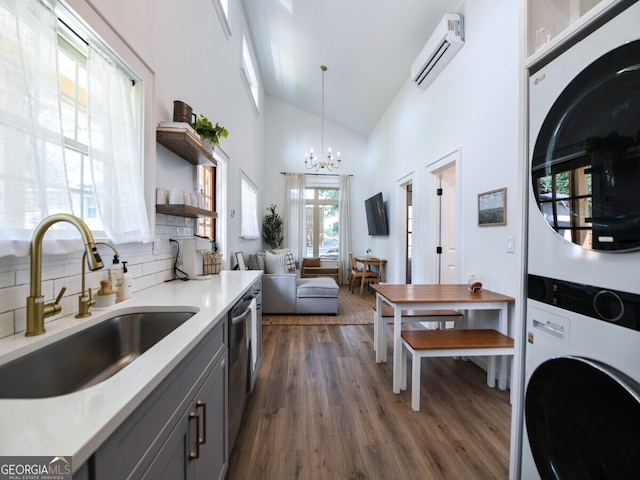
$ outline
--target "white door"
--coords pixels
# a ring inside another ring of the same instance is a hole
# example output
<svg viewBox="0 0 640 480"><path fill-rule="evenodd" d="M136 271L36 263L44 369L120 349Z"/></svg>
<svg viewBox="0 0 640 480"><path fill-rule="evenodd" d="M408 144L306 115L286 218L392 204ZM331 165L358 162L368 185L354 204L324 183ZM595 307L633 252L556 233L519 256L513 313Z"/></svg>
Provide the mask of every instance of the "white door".
<svg viewBox="0 0 640 480"><path fill-rule="evenodd" d="M427 225L428 251L427 263L428 283L453 284L457 283L456 268L456 223L456 205L457 201L456 184L456 166L462 152L458 149L433 163L427 166L428 178L428 221Z"/></svg>
<svg viewBox="0 0 640 480"><path fill-rule="evenodd" d="M441 198L441 208L440 235L442 251L440 262L441 280L441 284L452 284L456 283L456 231L455 227L456 211L456 168L455 164L440 172L442 193Z"/></svg>

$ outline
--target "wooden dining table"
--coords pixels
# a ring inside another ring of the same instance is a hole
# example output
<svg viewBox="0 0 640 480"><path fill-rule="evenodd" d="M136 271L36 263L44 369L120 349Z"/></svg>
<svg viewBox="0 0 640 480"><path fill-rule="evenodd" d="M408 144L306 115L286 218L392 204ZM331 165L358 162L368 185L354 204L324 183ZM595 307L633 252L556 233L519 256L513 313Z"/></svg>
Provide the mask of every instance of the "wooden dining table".
<svg viewBox="0 0 640 480"><path fill-rule="evenodd" d="M387 362L387 332L385 320L382 316L382 304L386 303L394 309L393 336L393 392L399 394L401 389L401 375L403 358L401 334L402 319L402 309L425 310L457 310L462 312L464 316L463 326L468 324L468 312L472 310L496 310L498 314L498 331L503 334L508 335L508 308L510 304L516 302L514 298L484 289L478 292L471 292L466 284L376 284L371 287L376 293L376 314L374 324L374 346L377 363ZM500 362L498 385L501 390L506 389L507 369L507 360L503 359Z"/></svg>

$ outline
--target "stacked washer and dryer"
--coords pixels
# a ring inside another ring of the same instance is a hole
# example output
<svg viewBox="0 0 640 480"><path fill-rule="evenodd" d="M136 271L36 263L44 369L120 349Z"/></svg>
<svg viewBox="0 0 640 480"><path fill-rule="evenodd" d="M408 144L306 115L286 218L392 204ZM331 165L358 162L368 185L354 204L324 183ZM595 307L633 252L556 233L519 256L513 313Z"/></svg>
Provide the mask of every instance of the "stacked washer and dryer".
<svg viewBox="0 0 640 480"><path fill-rule="evenodd" d="M525 362L525 417L522 450L521 479L621 479L640 478L640 2L619 2L616 7L575 38L572 45L529 68L529 146L530 172L529 193L528 286Z"/></svg>

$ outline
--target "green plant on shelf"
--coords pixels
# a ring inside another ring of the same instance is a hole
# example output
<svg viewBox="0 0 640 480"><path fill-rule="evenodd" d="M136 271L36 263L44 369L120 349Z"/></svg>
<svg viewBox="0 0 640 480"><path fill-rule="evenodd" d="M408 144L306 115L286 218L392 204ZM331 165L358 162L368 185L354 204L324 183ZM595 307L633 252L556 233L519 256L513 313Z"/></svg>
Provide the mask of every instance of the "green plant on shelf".
<svg viewBox="0 0 640 480"><path fill-rule="evenodd" d="M199 115L196 120L195 127L196 132L200 135L202 139L207 139L211 141L214 146L219 145L219 138L228 138L228 133L227 129L221 126L216 122L215 127L208 118L202 115Z"/></svg>

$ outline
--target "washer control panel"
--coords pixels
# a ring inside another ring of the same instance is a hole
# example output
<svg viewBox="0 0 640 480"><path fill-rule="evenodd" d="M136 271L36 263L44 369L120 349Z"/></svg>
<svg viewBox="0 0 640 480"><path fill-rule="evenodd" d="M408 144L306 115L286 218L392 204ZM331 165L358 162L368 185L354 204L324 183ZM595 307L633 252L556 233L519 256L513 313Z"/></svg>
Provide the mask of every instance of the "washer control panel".
<svg viewBox="0 0 640 480"><path fill-rule="evenodd" d="M640 295L615 290L529 274L528 279L528 297L534 300L610 323L635 330L640 331Z"/></svg>

